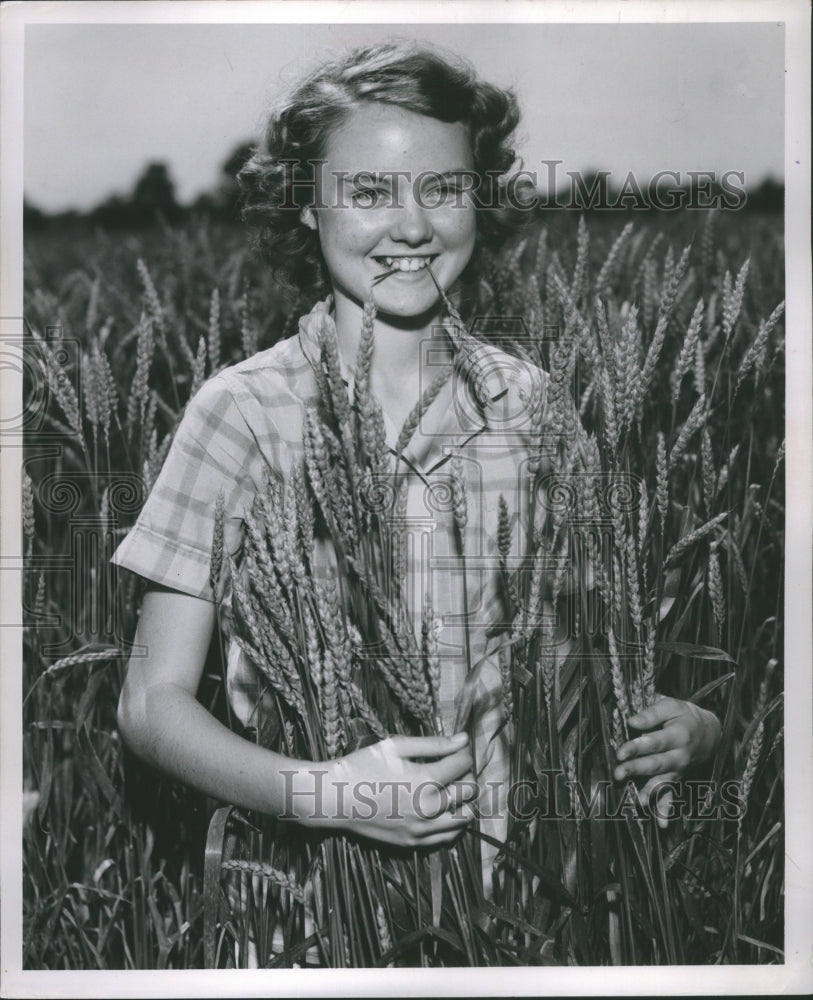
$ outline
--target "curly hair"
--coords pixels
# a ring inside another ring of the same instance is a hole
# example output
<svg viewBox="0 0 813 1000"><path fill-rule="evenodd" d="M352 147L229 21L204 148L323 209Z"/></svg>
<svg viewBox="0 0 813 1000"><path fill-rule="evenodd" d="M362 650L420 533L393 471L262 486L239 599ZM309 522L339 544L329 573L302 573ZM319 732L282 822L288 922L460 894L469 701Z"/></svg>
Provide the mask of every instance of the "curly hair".
<svg viewBox="0 0 813 1000"><path fill-rule="evenodd" d="M499 177L510 171L517 159L510 144L520 116L515 94L479 80L471 66L461 59L422 45L406 42L388 42L351 51L341 59L323 66L306 78L271 115L263 140L237 175L243 195L243 219L254 228L257 245L273 272L299 289L321 294L330 288L317 234L301 221L301 210L309 205L315 191L315 162L323 159L328 138L361 102L382 102L450 123L464 123L468 132L477 180L477 238L467 277L475 276L482 253L496 250L518 231L528 213L500 205Z"/></svg>

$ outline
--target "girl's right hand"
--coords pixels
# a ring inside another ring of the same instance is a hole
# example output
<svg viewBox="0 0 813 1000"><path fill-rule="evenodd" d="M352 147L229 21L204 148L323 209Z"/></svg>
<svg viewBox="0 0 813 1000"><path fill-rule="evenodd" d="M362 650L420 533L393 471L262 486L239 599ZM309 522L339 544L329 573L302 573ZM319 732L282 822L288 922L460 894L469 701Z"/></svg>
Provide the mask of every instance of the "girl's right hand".
<svg viewBox="0 0 813 1000"><path fill-rule="evenodd" d="M466 733L451 737L421 737L393 736L338 759L298 770L291 804L298 820L306 825L332 830L342 830L400 847L422 848L452 843L473 818L460 813L460 808L480 793L471 771L472 763ZM307 808L317 802L313 792L320 789L321 809Z"/></svg>

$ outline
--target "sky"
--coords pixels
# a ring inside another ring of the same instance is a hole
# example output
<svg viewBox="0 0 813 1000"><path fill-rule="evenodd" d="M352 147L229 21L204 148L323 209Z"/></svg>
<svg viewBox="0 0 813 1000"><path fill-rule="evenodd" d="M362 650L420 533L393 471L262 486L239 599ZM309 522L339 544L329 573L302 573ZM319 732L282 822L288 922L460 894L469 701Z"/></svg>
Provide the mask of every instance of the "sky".
<svg viewBox="0 0 813 1000"><path fill-rule="evenodd" d="M113 193L127 195L148 161L166 161L175 181L178 200L185 203L216 184L221 165L238 142L258 139L273 97L325 58L353 46L395 36L425 39L467 57L486 80L516 89L524 115L518 147L527 168L543 174L542 160L561 160L558 177L568 170L608 169L620 183L631 169L643 182L660 170L743 171L749 188L768 176L783 178L784 29L775 23L602 25L580 24L250 24L27 25L25 37L25 195L43 210L88 209Z"/></svg>

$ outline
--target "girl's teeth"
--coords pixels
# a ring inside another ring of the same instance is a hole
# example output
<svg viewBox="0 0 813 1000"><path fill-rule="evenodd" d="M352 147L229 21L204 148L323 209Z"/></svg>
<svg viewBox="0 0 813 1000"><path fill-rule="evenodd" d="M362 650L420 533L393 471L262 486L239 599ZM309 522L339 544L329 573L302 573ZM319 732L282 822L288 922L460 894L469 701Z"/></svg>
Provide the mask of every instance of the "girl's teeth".
<svg viewBox="0 0 813 1000"><path fill-rule="evenodd" d="M429 258L421 257L409 258L405 257L393 258L388 257L384 259L385 265L391 269L403 271L416 271L425 267L429 264Z"/></svg>

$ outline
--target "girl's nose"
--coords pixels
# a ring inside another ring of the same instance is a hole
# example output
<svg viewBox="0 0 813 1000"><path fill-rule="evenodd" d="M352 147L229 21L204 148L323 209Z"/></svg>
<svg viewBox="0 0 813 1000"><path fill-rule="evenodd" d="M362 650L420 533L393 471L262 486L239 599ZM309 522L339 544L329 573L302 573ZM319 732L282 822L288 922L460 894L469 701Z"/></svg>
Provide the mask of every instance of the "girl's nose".
<svg viewBox="0 0 813 1000"><path fill-rule="evenodd" d="M391 235L393 239L415 246L429 242L433 236L433 229L429 215L430 209L422 205L410 193L402 196L406 199L396 210L395 217L392 224Z"/></svg>

